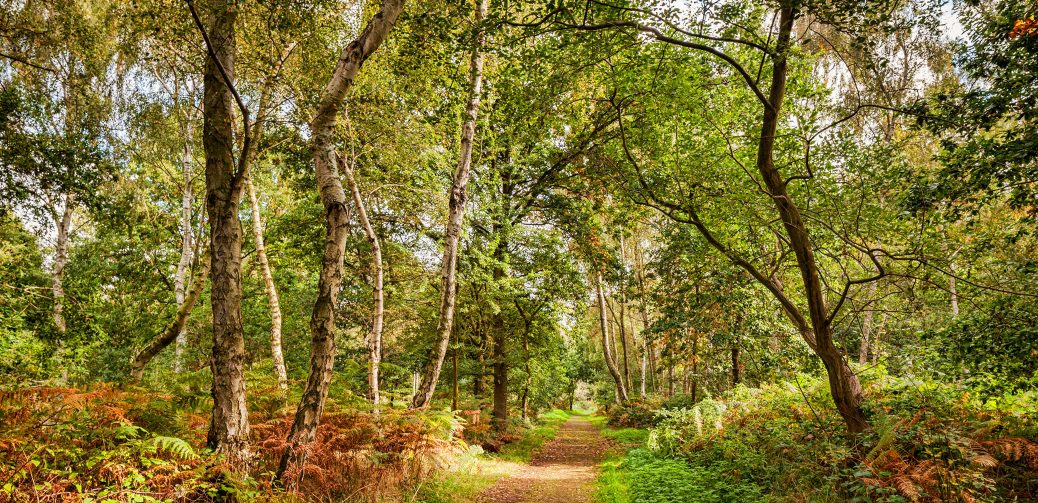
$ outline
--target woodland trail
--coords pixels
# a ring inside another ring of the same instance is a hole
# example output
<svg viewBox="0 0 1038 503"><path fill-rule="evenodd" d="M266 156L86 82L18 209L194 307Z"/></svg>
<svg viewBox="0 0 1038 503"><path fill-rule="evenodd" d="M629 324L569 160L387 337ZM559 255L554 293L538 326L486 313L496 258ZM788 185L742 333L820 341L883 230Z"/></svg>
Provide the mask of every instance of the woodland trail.
<svg viewBox="0 0 1038 503"><path fill-rule="evenodd" d="M598 472L598 466L610 444L590 421L582 417L572 417L560 427L555 438L536 452L528 465L523 465L514 473L488 488L477 500L482 503L516 503L527 502L550 503L576 503L593 501L594 482Z"/></svg>

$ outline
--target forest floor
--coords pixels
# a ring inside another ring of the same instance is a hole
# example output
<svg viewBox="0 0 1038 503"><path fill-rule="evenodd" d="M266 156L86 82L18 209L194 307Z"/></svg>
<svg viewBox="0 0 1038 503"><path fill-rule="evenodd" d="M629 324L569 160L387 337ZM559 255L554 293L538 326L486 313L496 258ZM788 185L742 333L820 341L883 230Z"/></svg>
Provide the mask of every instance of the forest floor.
<svg viewBox="0 0 1038 503"><path fill-rule="evenodd" d="M549 503L564 502L569 503L592 502L595 489L595 482L599 469L599 464L612 443L601 435L600 430L586 417L574 416L560 427L556 436L533 455L529 464L518 465L517 469L507 477L500 480L481 494L477 501L484 503L515 503L528 502Z"/></svg>

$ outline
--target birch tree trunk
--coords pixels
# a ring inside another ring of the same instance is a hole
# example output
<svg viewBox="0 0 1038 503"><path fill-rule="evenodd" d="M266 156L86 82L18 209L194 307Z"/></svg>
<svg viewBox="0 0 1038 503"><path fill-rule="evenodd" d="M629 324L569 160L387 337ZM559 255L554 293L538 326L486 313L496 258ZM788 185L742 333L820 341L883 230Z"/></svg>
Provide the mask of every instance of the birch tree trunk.
<svg viewBox="0 0 1038 503"><path fill-rule="evenodd" d="M949 263L949 269L951 273L949 280L949 286L951 309L954 318L959 316L959 302L957 288L957 280L955 274L954 263Z"/></svg>
<svg viewBox="0 0 1038 503"><path fill-rule="evenodd" d="M276 475L280 480L290 464L297 461L302 465L306 461L298 458L304 452L301 447L312 442L326 402L335 356L335 308L342 280L343 258L348 228L348 215L347 200L339 176L335 146L335 125L347 92L366 59L379 47L392 28L404 5L404 0L384 0L379 10L358 37L343 50L331 79L323 91L315 116L310 125L312 140L312 152L318 188L324 209L326 237L317 293L310 324L312 334L309 376L287 440L289 447L282 455Z"/></svg>
<svg viewBox="0 0 1038 503"><path fill-rule="evenodd" d="M271 336L270 341L273 364L278 381L278 387L281 392L287 391L287 371L284 359L282 345L282 325L283 321L279 298L266 251L260 209L254 185L250 179L245 182L249 198L252 217L252 228L256 250L256 257L264 284L265 292L271 314ZM256 127L258 141L261 127Z"/></svg>
<svg viewBox="0 0 1038 503"><path fill-rule="evenodd" d="M438 381L449 344L453 321L457 286L456 275L458 248L463 222L474 137L483 81L483 60L482 47L485 41L484 20L487 14L489 0L478 0L479 4L475 13L476 37L470 61L469 82L470 88L461 135L459 159L450 194L448 222L446 228L441 276L441 294L437 330L438 342L434 349L424 374L421 386L412 403L412 408L426 407L430 404Z"/></svg>
<svg viewBox="0 0 1038 503"><path fill-rule="evenodd" d="M625 308L626 300L626 295L621 287L621 296L619 304L619 317L618 321L620 330L620 338L624 369L623 370L625 384L629 389L631 386L630 369L628 357Z"/></svg>
<svg viewBox="0 0 1038 503"><path fill-rule="evenodd" d="M187 293L187 284L190 274L190 267L193 260L193 241L191 225L192 203L193 198L192 187L193 169L192 165L193 151L193 114L189 113L185 123L183 151L181 161L183 176L183 191L181 201L181 219L180 223L181 241L181 253L174 282L175 298L179 311L180 307L184 305ZM186 322L179 327L176 339L174 365L174 371L178 373L183 372L183 361L187 343ZM139 376L133 380L139 380Z"/></svg>
<svg viewBox="0 0 1038 503"><path fill-rule="evenodd" d="M211 52L205 65L203 107L204 113L203 142L206 160L206 206L210 228L210 248L211 300L213 315L213 345L211 363L213 375L212 395L214 402L207 442L209 447L224 455L232 466L242 470L249 462L249 425L246 401L244 371L245 353L241 309L242 295L241 262L242 229L238 214L242 193L242 177L247 174L235 167L233 151L235 141L233 130L235 94L232 89L235 67L235 28L237 13L236 4L229 0L216 0L211 5L207 44Z"/></svg>
<svg viewBox="0 0 1038 503"><path fill-rule="evenodd" d="M133 382L139 382L143 375L144 368L159 352L184 333L184 328L196 303L202 292L205 282L209 275L210 265L210 258L206 252L199 260L200 269L194 280L190 290L184 299L178 306L178 310L172 323L146 346L132 357L130 363L130 377Z"/></svg>
<svg viewBox="0 0 1038 503"><path fill-rule="evenodd" d="M601 274L598 274L596 280L598 306L599 308L600 327L602 332L604 357L609 372L615 383L617 396L623 404L629 402L627 390L622 377L610 352L609 343L609 325L606 313L606 302Z"/></svg>
<svg viewBox="0 0 1038 503"><path fill-rule="evenodd" d="M282 326L283 320L279 297L266 251L261 214L255 189L250 177L245 180L249 197L252 217L252 227L256 250L256 257L264 284L264 288L271 314L271 336L270 340L272 360L277 377L279 390L284 394L287 390L288 380L282 345ZM253 139L248 150L244 153L246 166L250 168L256 164L259 153L259 144L263 137L273 88L287 59L298 43L294 41L289 43L282 49L278 60L264 80L259 97L257 118L252 128Z"/></svg>
<svg viewBox="0 0 1038 503"><path fill-rule="evenodd" d="M62 369L61 382L66 382L68 378L68 367L64 362L66 355L65 338L67 331L67 325L64 316L64 297L63 280L64 270L68 261L68 244L70 236L75 199L75 195L70 193L65 196L64 207L60 217L53 213L56 225L55 255L51 273L53 304L52 313L53 321L58 337L57 355Z"/></svg>
<svg viewBox="0 0 1038 503"><path fill-rule="evenodd" d="M381 347L384 319L384 302L382 254L379 240L368 218L365 206L355 179L352 167L347 163L343 163L343 170L348 182L354 203L357 207L359 219L372 250L372 272L373 276L372 289L373 303L372 324L367 342L369 353L368 397L377 410L379 403L379 369L381 358Z"/></svg>

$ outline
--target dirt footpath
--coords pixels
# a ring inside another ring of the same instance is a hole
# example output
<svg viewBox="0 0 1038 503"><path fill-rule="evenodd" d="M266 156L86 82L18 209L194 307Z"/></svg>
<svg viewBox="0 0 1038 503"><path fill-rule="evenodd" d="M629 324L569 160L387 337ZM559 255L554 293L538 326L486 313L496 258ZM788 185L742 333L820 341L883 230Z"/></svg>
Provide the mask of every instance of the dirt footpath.
<svg viewBox="0 0 1038 503"><path fill-rule="evenodd" d="M478 501L482 503L515 503L526 502L549 503L576 503L593 501L594 481L598 473L598 466L610 444L586 418L574 417L561 426L555 438L535 453L529 465L523 465L514 473L498 482L483 493Z"/></svg>

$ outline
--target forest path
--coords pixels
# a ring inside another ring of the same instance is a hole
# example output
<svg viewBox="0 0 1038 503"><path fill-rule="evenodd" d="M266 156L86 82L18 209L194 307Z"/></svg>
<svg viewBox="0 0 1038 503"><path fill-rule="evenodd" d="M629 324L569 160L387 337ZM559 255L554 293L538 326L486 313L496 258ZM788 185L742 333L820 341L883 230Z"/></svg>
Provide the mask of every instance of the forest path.
<svg viewBox="0 0 1038 503"><path fill-rule="evenodd" d="M573 416L561 426L555 438L536 452L528 465L523 465L514 473L496 483L481 494L478 501L482 503L517 503L526 502L549 503L577 503L593 501L594 482L598 472L598 466L610 444L586 417Z"/></svg>

